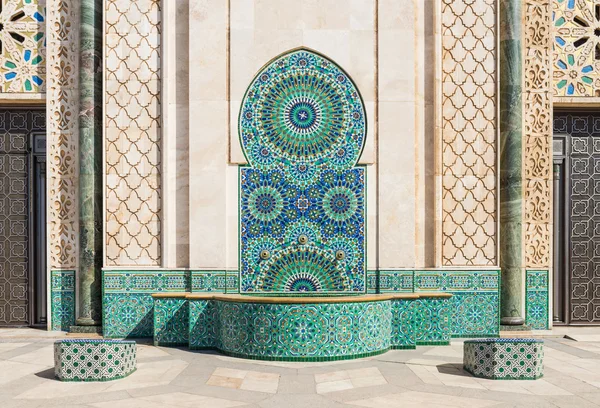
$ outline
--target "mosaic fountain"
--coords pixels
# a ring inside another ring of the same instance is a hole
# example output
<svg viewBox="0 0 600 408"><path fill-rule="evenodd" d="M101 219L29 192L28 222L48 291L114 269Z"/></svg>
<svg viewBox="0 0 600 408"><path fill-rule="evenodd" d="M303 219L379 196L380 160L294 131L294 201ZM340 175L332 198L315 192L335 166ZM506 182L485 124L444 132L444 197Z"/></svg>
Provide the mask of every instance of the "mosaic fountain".
<svg viewBox="0 0 600 408"><path fill-rule="evenodd" d="M282 360L324 360L356 358L382 353L392 348L412 348L419 344L448 344L450 335L450 293L399 293L378 295L368 294L365 254L366 167L357 164L367 136L367 118L361 95L349 75L334 62L311 50L297 49L281 55L264 66L253 80L244 97L239 117L239 136L248 164L239 169L239 267L234 294L171 292L153 294L153 332L155 344L166 346L187 346L192 349L216 349L229 355L248 358Z"/></svg>

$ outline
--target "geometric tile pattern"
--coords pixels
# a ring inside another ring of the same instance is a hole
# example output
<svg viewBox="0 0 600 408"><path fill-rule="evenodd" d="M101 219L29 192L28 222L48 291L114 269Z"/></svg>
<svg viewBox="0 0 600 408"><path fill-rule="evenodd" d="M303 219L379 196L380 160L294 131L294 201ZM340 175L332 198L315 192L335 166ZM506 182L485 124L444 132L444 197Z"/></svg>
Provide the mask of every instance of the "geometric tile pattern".
<svg viewBox="0 0 600 408"><path fill-rule="evenodd" d="M398 299L391 302L392 312L391 343L391 349L412 349L416 348L415 324L415 300L408 300Z"/></svg>
<svg viewBox="0 0 600 408"><path fill-rule="evenodd" d="M412 313L416 345L449 345L451 334L451 320L450 316L452 312L451 308L452 306L449 298L425 297L421 297L414 301Z"/></svg>
<svg viewBox="0 0 600 408"><path fill-rule="evenodd" d="M414 271L389 271L381 270L378 271L378 293L392 293L413 292L413 287ZM372 287L377 287L377 286L369 286L369 290ZM370 279L369 284L373 283Z"/></svg>
<svg viewBox="0 0 600 408"><path fill-rule="evenodd" d="M570 200L566 205L569 212L568 239L567 249L569 257L569 289L570 319L571 323L600 323L600 115L591 112L582 114L557 113L554 118L554 133L566 135L570 146L569 153L569 182L568 187Z"/></svg>
<svg viewBox="0 0 600 408"><path fill-rule="evenodd" d="M45 44L46 40L45 33L45 0L1 0L0 7L0 92L7 93L45 93L46 64L45 53Z"/></svg>
<svg viewBox="0 0 600 408"><path fill-rule="evenodd" d="M32 131L32 115L41 116L42 127L44 117L40 111L18 110L1 110L0 115L0 325L25 325L29 323L29 293L30 281L29 276L30 250L29 243L30 239L29 206L30 191L29 174L30 161L28 152L30 135Z"/></svg>
<svg viewBox="0 0 600 408"><path fill-rule="evenodd" d="M104 106L105 124L106 214L106 266L142 265L147 266L159 266L161 259L161 115L161 71L161 13L160 0L136 1L106 0L104 18L105 38L104 57L105 101Z"/></svg>
<svg viewBox="0 0 600 408"><path fill-rule="evenodd" d="M79 339L69 339L67 340L59 340L54 343L55 377L61 381L107 381L124 378L136 370L136 343L132 341L99 340Z"/></svg>
<svg viewBox="0 0 600 408"><path fill-rule="evenodd" d="M150 294L161 292L184 292L189 291L189 272L180 270L148 271L104 271L103 272L103 333L106 338L139 337L153 337L153 300Z"/></svg>
<svg viewBox="0 0 600 408"><path fill-rule="evenodd" d="M464 369L475 377L479 377L498 380L534 380L543 377L543 341L534 339L478 339L464 341Z"/></svg>
<svg viewBox="0 0 600 408"><path fill-rule="evenodd" d="M496 65L497 17L496 2L488 0L444 0L441 5L442 65L441 109L442 201L442 238L441 263L446 266L492 266L497 264L497 229L496 154L497 150L496 83L497 78Z"/></svg>
<svg viewBox="0 0 600 408"><path fill-rule="evenodd" d="M332 293L366 291L364 254L365 248L365 169L356 165L363 148L366 132L366 118L363 103L355 84L342 69L322 55L303 49L283 54L264 67L253 80L245 95L239 117L239 135L249 166L240 169L240 292L298 293L313 292Z"/></svg>
<svg viewBox="0 0 600 408"><path fill-rule="evenodd" d="M71 270L53 270L51 273L51 330L65 331L69 331L71 325L75 325L75 271Z"/></svg>
<svg viewBox="0 0 600 408"><path fill-rule="evenodd" d="M451 332L453 337L468 337L497 336L499 332L500 290L500 274L498 270L482 271L414 271L414 293L431 292L441 292L453 294L450 300L450 306L453 310L451 314Z"/></svg>
<svg viewBox="0 0 600 408"><path fill-rule="evenodd" d="M178 295L155 298L155 322L154 333L155 345L184 345L187 338L189 349L216 349L228 355L244 358L284 361L320 361L358 358L381 353L390 349L410 349L419 344L448 345L450 337L449 298L433 297L424 297L418 305L416 299L404 299L300 304L244 302L222 299L209 300L189 298L185 300ZM183 328L187 323L189 332L185 333ZM182 311L189 305L188 314Z"/></svg>
<svg viewBox="0 0 600 408"><path fill-rule="evenodd" d="M191 271L191 292L208 292L231 293L239 293L238 279L239 275L237 271L214 270L212 271Z"/></svg>
<svg viewBox="0 0 600 408"><path fill-rule="evenodd" d="M218 348L228 354L248 358L262 358L284 360L301 360L312 359L316 360L357 358L382 352L390 348L391 314L391 301L354 303L292 304L266 304L225 302L217 301L217 312L219 317L218 334Z"/></svg>
<svg viewBox="0 0 600 408"><path fill-rule="evenodd" d="M548 329L549 323L549 296L548 271L528 271L526 273L526 324L534 329L543 330Z"/></svg>
<svg viewBox="0 0 600 408"><path fill-rule="evenodd" d="M596 97L600 96L600 38L597 31L600 26L599 0L553 0L554 56L553 74L554 78L554 94L558 96L579 96Z"/></svg>
<svg viewBox="0 0 600 408"><path fill-rule="evenodd" d="M184 297L179 298L154 298L154 346L188 346L189 324L189 312L188 301Z"/></svg>
<svg viewBox="0 0 600 408"><path fill-rule="evenodd" d="M189 300L189 337L189 347L191 350L216 349L218 345L217 339L218 337L218 325L217 302L206 300Z"/></svg>
<svg viewBox="0 0 600 408"><path fill-rule="evenodd" d="M551 197L552 177L552 154L550 146L552 135L552 46L553 39L551 0L523 0L523 9L523 36L523 76L524 80L523 95L523 203L523 234L525 261L525 267L529 269L548 269L551 264L552 201Z"/></svg>

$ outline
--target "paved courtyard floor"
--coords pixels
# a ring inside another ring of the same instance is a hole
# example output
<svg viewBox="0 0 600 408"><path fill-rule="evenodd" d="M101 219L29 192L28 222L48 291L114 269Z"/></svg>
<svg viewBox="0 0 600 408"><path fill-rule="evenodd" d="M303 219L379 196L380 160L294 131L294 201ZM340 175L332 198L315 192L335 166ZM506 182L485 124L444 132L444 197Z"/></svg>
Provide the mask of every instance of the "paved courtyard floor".
<svg viewBox="0 0 600 408"><path fill-rule="evenodd" d="M556 329L551 338L545 338L545 377L535 381L496 381L474 378L462 370L462 341L454 340L451 346L421 347L415 350L392 351L376 357L350 361L323 363L287 363L252 361L227 357L216 353L194 352L185 349L154 347L148 344L138 344L138 370L125 379L107 382L83 383L62 383L53 378L53 341L64 334L25 329L0 329L0 408L25 407L169 408L176 407L216 408L239 407L289 408L302 407L371 407L375 408L410 407L600 407L600 328L585 329Z"/></svg>

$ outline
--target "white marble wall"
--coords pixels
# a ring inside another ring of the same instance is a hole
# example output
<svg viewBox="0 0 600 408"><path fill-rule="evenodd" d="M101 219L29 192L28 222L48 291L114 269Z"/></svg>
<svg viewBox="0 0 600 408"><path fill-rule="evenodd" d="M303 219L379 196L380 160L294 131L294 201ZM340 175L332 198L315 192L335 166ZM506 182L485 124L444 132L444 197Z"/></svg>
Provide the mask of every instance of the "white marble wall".
<svg viewBox="0 0 600 408"><path fill-rule="evenodd" d="M367 257L369 269L429 267L434 264L434 156L433 83L434 79L433 26L433 0L309 0L302 2L291 0L232 0L228 3L221 0L176 0L176 6L166 8L165 46L166 104L163 111L165 162L163 167L166 193L164 197L164 266L200 269L238 269L238 165L245 162L238 137L237 126L239 106L247 87L258 70L271 59L288 50L302 46L316 50L337 62L354 79L365 101L368 124L367 144L359 163L367 165L368 179Z"/></svg>

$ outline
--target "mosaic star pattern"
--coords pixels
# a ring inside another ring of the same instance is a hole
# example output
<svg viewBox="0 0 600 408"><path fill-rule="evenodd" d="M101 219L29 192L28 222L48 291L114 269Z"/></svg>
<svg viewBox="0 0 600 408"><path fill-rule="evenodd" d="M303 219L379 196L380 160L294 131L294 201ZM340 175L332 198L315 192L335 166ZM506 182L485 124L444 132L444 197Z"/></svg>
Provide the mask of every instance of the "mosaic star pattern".
<svg viewBox="0 0 600 408"><path fill-rule="evenodd" d="M75 325L75 271L71 270L55 270L51 272L51 311L52 315L51 322L51 330L69 331L71 325Z"/></svg>
<svg viewBox="0 0 600 408"><path fill-rule="evenodd" d="M600 0L553 0L554 50L554 94L558 96L600 96Z"/></svg>
<svg viewBox="0 0 600 408"><path fill-rule="evenodd" d="M449 344L450 332L450 299L446 297L426 296L412 298L346 302L293 304L281 303L262 303L224 297L213 299L195 298L189 294L185 299L179 294L154 296L155 319L154 342L159 345L183 345L188 341L189 349L216 349L233 356L268 360L321 361L357 358L380 353L392 348L399 349L415 348L416 344Z"/></svg>
<svg viewBox="0 0 600 408"><path fill-rule="evenodd" d="M452 310L450 326L452 337L463 337L496 336L499 332L500 306L500 271L414 271L414 292L438 292L449 293L453 295L449 302L449 306Z"/></svg>
<svg viewBox="0 0 600 408"><path fill-rule="evenodd" d="M496 0L442 0L442 7L442 140L442 264L448 266L491 266L497 264L497 241L496 142L497 127L496 122Z"/></svg>
<svg viewBox="0 0 600 408"><path fill-rule="evenodd" d="M46 9L44 0L0 0L0 91L8 93L43 93L46 89L46 57L45 15Z"/></svg>
<svg viewBox="0 0 600 408"><path fill-rule="evenodd" d="M106 0L105 5L105 100L106 218L106 266L134 265L147 266L159 266L161 257L161 129L161 101L160 97L161 77L161 55L160 51L161 19L160 0L133 1Z"/></svg>
<svg viewBox="0 0 600 408"><path fill-rule="evenodd" d="M55 376L62 381L107 381L124 378L136 370L136 341L108 340L69 339L56 341L54 345Z"/></svg>
<svg viewBox="0 0 600 408"><path fill-rule="evenodd" d="M549 292L548 271L526 271L526 324L534 329L541 330L547 330L549 325Z"/></svg>
<svg viewBox="0 0 600 408"><path fill-rule="evenodd" d="M355 167L363 148L366 131L366 119L362 100L353 82L341 68L321 55L300 49L281 56L261 70L250 85L243 101L239 119L239 134L250 167L240 168L240 251L240 292L296 293L315 292L365 292L365 173L364 168Z"/></svg>
<svg viewBox="0 0 600 408"><path fill-rule="evenodd" d="M543 341L534 339L478 339L464 341L464 369L476 377L503 380L533 380L543 377Z"/></svg>
<svg viewBox="0 0 600 408"><path fill-rule="evenodd" d="M141 337L151 337L153 333L153 326L154 314L152 293L165 292L184 292L189 291L190 279L188 271L103 271L103 333L106 338Z"/></svg>

